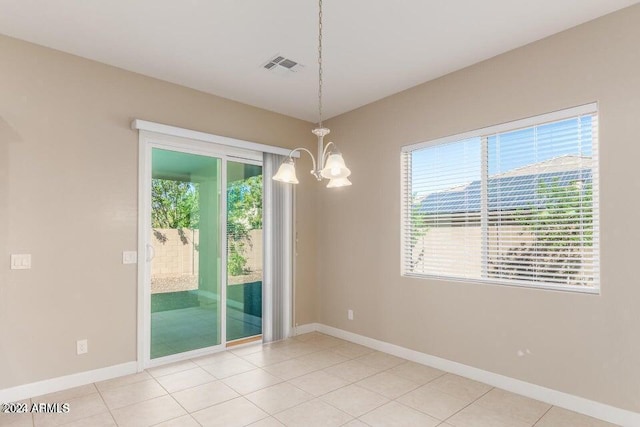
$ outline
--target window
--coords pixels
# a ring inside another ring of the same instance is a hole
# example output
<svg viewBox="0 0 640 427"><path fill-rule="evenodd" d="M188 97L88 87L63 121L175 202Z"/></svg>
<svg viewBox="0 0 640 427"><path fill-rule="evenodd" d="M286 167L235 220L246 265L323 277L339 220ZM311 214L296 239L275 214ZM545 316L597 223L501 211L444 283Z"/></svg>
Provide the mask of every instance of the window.
<svg viewBox="0 0 640 427"><path fill-rule="evenodd" d="M402 274L408 276L431 277L592 292L599 291L597 104L583 106L492 127L434 141L402 147Z"/></svg>

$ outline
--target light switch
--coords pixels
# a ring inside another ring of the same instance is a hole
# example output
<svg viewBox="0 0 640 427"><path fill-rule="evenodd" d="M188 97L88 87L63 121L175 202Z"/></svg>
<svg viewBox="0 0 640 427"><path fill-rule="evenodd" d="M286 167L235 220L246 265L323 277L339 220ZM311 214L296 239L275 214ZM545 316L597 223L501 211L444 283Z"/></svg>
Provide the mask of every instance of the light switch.
<svg viewBox="0 0 640 427"><path fill-rule="evenodd" d="M15 270L20 269L31 269L31 254L11 254L11 269Z"/></svg>
<svg viewBox="0 0 640 427"><path fill-rule="evenodd" d="M122 262L124 264L136 264L137 262L137 252L135 251L123 251L123 255Z"/></svg>

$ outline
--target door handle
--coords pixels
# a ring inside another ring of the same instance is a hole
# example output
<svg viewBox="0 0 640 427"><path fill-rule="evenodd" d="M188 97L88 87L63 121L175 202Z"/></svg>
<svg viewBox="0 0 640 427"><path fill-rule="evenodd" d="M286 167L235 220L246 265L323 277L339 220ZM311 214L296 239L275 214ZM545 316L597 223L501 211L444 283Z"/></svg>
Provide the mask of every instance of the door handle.
<svg viewBox="0 0 640 427"><path fill-rule="evenodd" d="M147 249L147 256L146 258L147 262L151 262L155 257L155 250L151 244L148 244L146 245Z"/></svg>

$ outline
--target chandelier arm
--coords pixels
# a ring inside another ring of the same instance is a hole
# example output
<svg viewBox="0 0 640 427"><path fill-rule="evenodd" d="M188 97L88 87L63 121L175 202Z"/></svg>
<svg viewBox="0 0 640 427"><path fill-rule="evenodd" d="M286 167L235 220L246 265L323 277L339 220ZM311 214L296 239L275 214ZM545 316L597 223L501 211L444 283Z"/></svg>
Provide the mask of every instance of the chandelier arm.
<svg viewBox="0 0 640 427"><path fill-rule="evenodd" d="M318 180L321 180L319 173L316 166L316 160L314 156L311 152L311 151L305 148L301 147L291 150L291 151L288 158L292 160L292 156L294 152L298 152L303 151L309 154L311 157L313 165L313 170L312 168L311 174L315 176Z"/></svg>
<svg viewBox="0 0 640 427"><path fill-rule="evenodd" d="M322 162L324 166L325 161L326 163L328 149L331 145L335 146L335 143L331 142L329 142L324 148L322 156L323 162Z"/></svg>

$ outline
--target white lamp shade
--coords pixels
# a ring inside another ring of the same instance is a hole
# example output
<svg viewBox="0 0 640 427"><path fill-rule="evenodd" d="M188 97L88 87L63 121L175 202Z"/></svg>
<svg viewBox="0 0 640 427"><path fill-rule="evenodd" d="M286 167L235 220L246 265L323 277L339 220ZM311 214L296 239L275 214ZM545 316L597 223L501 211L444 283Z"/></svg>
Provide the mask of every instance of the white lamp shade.
<svg viewBox="0 0 640 427"><path fill-rule="evenodd" d="M281 164L276 174L271 179L285 183L298 184L299 182L296 176L295 167L292 159L289 158Z"/></svg>
<svg viewBox="0 0 640 427"><path fill-rule="evenodd" d="M346 166L343 158L340 153L333 153L329 155L329 156L324 167L321 172L322 177L329 179L344 178L348 177L352 173Z"/></svg>
<svg viewBox="0 0 640 427"><path fill-rule="evenodd" d="M337 188L341 187L350 186L352 185L351 181L347 178L336 178L330 180L326 187L329 188Z"/></svg>

